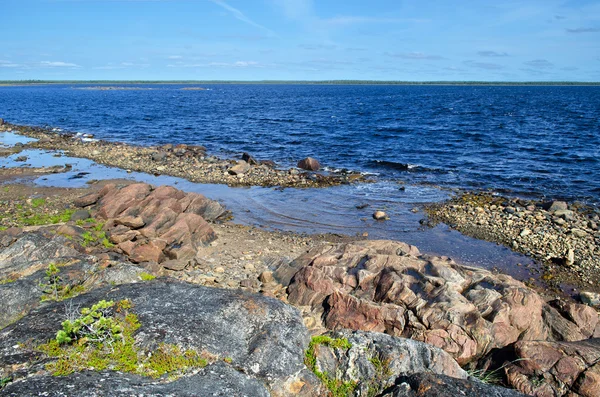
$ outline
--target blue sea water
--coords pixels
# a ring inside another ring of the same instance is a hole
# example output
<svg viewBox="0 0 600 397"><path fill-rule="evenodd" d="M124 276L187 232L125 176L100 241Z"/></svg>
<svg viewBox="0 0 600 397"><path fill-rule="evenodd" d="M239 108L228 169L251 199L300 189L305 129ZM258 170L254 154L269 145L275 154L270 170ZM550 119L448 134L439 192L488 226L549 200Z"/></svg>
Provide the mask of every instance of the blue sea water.
<svg viewBox="0 0 600 397"><path fill-rule="evenodd" d="M380 180L403 181L409 184L428 184L456 188L488 189L506 194L578 200L597 206L600 202L600 87L581 86L402 86L380 85L299 85L211 84L202 86L209 90L180 90L191 85L136 85L144 90L89 90L77 85L22 86L0 87L0 117L15 124L46 125L72 131L93 133L98 138L148 145L171 143L202 144L214 153L233 156L247 151L259 159L271 159L286 167L308 155L318 158L322 164L332 169L346 168L376 174Z"/></svg>

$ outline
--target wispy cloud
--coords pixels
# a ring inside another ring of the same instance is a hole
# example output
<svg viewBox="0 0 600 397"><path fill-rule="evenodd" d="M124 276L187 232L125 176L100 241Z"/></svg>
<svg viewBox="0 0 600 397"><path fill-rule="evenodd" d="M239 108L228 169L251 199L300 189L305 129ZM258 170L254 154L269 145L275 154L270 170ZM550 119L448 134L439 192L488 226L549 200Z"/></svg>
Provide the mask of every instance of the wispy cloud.
<svg viewBox="0 0 600 397"><path fill-rule="evenodd" d="M179 62L172 64L168 64L167 67L174 68L208 68L212 67L225 68L263 68L267 66L255 61L237 61L232 63L224 62L196 63L189 63Z"/></svg>
<svg viewBox="0 0 600 397"><path fill-rule="evenodd" d="M298 47L303 49L310 50L332 50L338 47L334 44L299 44Z"/></svg>
<svg viewBox="0 0 600 397"><path fill-rule="evenodd" d="M170 55L172 56L168 56L168 59L176 60L179 59L183 59L183 56L179 55Z"/></svg>
<svg viewBox="0 0 600 397"><path fill-rule="evenodd" d="M16 68L21 66L21 65L14 63L10 61L0 60L0 67L9 68Z"/></svg>
<svg viewBox="0 0 600 397"><path fill-rule="evenodd" d="M571 33L576 33L574 34L583 33L596 33L600 32L600 28L584 28L582 27L580 28L566 29L566 32Z"/></svg>
<svg viewBox="0 0 600 397"><path fill-rule="evenodd" d="M44 61L40 62L41 67L60 68L64 67L71 68L80 68L81 66L76 64L67 62L59 61Z"/></svg>
<svg viewBox="0 0 600 397"><path fill-rule="evenodd" d="M246 16L243 12L238 9L231 6L222 0L208 0L218 5L226 10L237 19L250 25L265 31L269 33L270 35L277 36L273 31L269 29L264 26L257 23Z"/></svg>
<svg viewBox="0 0 600 397"><path fill-rule="evenodd" d="M505 52L501 52L491 51L487 50L489 51L479 51L476 53L480 56L485 57L505 57L509 56L509 54Z"/></svg>
<svg viewBox="0 0 600 397"><path fill-rule="evenodd" d="M480 62L474 61L468 60L470 61L464 61L463 63L467 66L480 69L491 70L501 70L506 68L502 65L494 63L486 62Z"/></svg>
<svg viewBox="0 0 600 397"><path fill-rule="evenodd" d="M358 24L373 23L395 23L404 22L404 19L396 18L382 18L378 17L358 16L336 16L336 17L321 19L320 22L327 25L334 26L342 26Z"/></svg>
<svg viewBox="0 0 600 397"><path fill-rule="evenodd" d="M442 56L422 53L422 52L399 53L391 53L387 52L385 54L392 57L405 59L412 60L440 60L444 59Z"/></svg>
<svg viewBox="0 0 600 397"><path fill-rule="evenodd" d="M114 70L132 68L145 68L150 67L150 64L146 63L121 62L117 64L113 63L108 63L107 65L101 66L93 67L93 69L100 70Z"/></svg>
<svg viewBox="0 0 600 397"><path fill-rule="evenodd" d="M544 59L535 59L537 60L528 61L523 63L531 68L538 69L550 69L554 67L554 64Z"/></svg>

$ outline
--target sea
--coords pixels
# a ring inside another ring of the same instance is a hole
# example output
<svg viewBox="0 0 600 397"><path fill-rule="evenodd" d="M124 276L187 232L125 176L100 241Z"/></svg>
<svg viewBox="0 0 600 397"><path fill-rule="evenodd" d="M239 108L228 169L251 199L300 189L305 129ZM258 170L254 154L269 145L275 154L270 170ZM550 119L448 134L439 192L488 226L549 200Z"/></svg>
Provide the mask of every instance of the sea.
<svg viewBox="0 0 600 397"><path fill-rule="evenodd" d="M458 256L468 263L489 262L491 246L482 251L479 245L467 250L463 236L448 229L440 229L437 237L423 232L421 204L448 199L457 189L487 191L508 196L576 201L595 207L600 206L600 86L364 85L275 84L54 84L0 87L0 117L11 123L51 127L66 132L91 133L97 138L141 145L176 143L203 145L213 154L236 159L245 151L259 159L272 160L286 169L308 155L318 159L328 172L355 171L363 173L376 182L328 189L235 189L219 186L192 186L183 180L170 181L188 189L211 193L237 212L236 218L244 223L300 232L315 233L369 234L371 238L394 238L417 244L426 251ZM73 186L99 174L118 176L119 170L107 172L103 166L75 160L90 170L102 170L78 179L59 175L47 177L38 183ZM386 210L392 217L386 224L373 221L369 216L375 208ZM29 159L42 165L65 160L38 153ZM366 209L355 209L363 203L370 204Z"/></svg>

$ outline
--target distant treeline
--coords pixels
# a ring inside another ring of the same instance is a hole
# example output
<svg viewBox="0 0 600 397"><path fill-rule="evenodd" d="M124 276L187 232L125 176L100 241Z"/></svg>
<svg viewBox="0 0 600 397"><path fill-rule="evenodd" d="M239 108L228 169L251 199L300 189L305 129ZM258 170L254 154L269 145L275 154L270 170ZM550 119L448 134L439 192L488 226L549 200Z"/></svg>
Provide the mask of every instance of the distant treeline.
<svg viewBox="0 0 600 397"><path fill-rule="evenodd" d="M598 86L600 82L575 82L567 81L563 82L553 81L521 82L493 81L393 81L367 80L333 80L311 81L297 81L275 80L251 81L209 80L155 81L151 81L141 80L137 81L109 80L9 80L5 81L0 81L0 85L25 85L48 84L301 84L324 85L466 85L497 86L566 86L572 85Z"/></svg>

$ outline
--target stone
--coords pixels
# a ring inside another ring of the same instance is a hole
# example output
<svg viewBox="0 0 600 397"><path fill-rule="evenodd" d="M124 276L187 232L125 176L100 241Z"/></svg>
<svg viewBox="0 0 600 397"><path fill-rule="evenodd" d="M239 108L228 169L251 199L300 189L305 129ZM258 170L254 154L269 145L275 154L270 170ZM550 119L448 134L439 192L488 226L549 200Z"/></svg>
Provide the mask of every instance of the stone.
<svg viewBox="0 0 600 397"><path fill-rule="evenodd" d="M167 154L163 152L156 152L152 153L151 157L153 161L163 161L167 156Z"/></svg>
<svg viewBox="0 0 600 397"><path fill-rule="evenodd" d="M264 284L268 284L274 282L273 272L271 271L263 271L259 276L259 280Z"/></svg>
<svg viewBox="0 0 600 397"><path fill-rule="evenodd" d="M0 118L0 126L4 125L5 122L4 119Z"/></svg>
<svg viewBox="0 0 600 397"><path fill-rule="evenodd" d="M136 244L132 250L130 254L130 260L136 263L153 261L159 263L164 260L165 256L164 257L163 251L164 245L160 244L157 244L155 240L154 240L144 244Z"/></svg>
<svg viewBox="0 0 600 397"><path fill-rule="evenodd" d="M388 215L383 211L379 210L373 213L373 218L376 220L385 220L389 219Z"/></svg>
<svg viewBox="0 0 600 397"><path fill-rule="evenodd" d="M129 299L141 325L135 336L136 344L145 354L154 350L161 343L174 344L183 348L209 353L215 360L196 374L165 383L120 372L106 371L96 374L105 375L108 386L104 387L100 377L87 378L88 371L73 374L66 377L51 377L42 365L36 365L39 355L33 353L28 346L35 346L54 338L65 316L65 301L47 304L4 329L0 336L0 364L11 363L16 369L3 375L12 378L12 383L2 390L2 395L29 395L42 389L51 395L66 394L73 396L103 395L108 390L110 395L162 395L161 391L173 391L174 395L207 395L312 396L325 395L324 388L314 374L304 366L304 349L308 346L310 335L297 310L277 300L237 290L210 288L169 280L152 281L102 288L73 298L66 303L76 308L90 307L102 299L117 301Z"/></svg>
<svg viewBox="0 0 600 397"><path fill-rule="evenodd" d="M73 221L82 221L90 218L91 216L88 210L77 210L71 215L70 220Z"/></svg>
<svg viewBox="0 0 600 397"><path fill-rule="evenodd" d="M575 342L539 341L519 341L510 346L495 352L488 358L487 363L492 363L486 369L492 371L501 367L508 385L527 395L546 396L584 396L588 397L600 395L600 339L596 338Z"/></svg>
<svg viewBox="0 0 600 397"><path fill-rule="evenodd" d="M304 159L299 161L297 165L298 168L310 171L318 171L321 167L320 163L315 159L311 157L307 157Z"/></svg>
<svg viewBox="0 0 600 397"><path fill-rule="evenodd" d="M250 166L246 161L241 160L237 162L237 164L228 169L229 174L234 175L240 175L245 173L249 171L251 167Z"/></svg>
<svg viewBox="0 0 600 397"><path fill-rule="evenodd" d="M384 397L443 397L450 396L473 397L525 397L525 395L514 390L509 389L485 383L472 379L459 379L440 374L435 374L423 372L399 378L396 385L387 393L380 396Z"/></svg>
<svg viewBox="0 0 600 397"><path fill-rule="evenodd" d="M132 229L137 229L142 227L146 224L145 223L142 217L136 216L137 217L131 216L123 216L125 217L116 218L115 220L115 224L119 225L123 225L128 227Z"/></svg>
<svg viewBox="0 0 600 397"><path fill-rule="evenodd" d="M15 158L15 161L18 162L24 162L28 160L28 157L26 156L19 156Z"/></svg>
<svg viewBox="0 0 600 397"><path fill-rule="evenodd" d="M551 201L553 202L548 202L543 204L543 208L552 213L553 212L560 210L568 210L568 205L566 202L562 201Z"/></svg>
<svg viewBox="0 0 600 397"><path fill-rule="evenodd" d="M82 235L85 231L83 228L78 226L65 224L66 225L61 225L56 231L57 234L60 235L72 237L78 237Z"/></svg>
<svg viewBox="0 0 600 397"><path fill-rule="evenodd" d="M598 314L582 305L567 309L549 304L533 290L507 275L497 274L481 269L459 265L447 258L420 254L416 248L400 242L384 241L358 241L351 243L325 246L311 251L288 264L282 264L274 275L283 284L288 283L288 299L291 304L311 307L314 312L321 315L328 329L346 328L382 332L392 335L409 337L439 347L452 355L461 365L476 361L492 350L502 348L520 340L556 340L575 341L589 338L598 321Z"/></svg>
<svg viewBox="0 0 600 397"><path fill-rule="evenodd" d="M97 201L101 198L100 194L96 192L93 192L88 194L81 197L77 198L73 201L73 204L77 207L81 207L81 208L89 206L97 203Z"/></svg>
<svg viewBox="0 0 600 397"><path fill-rule="evenodd" d="M259 164L255 158L249 154L247 153L243 153L242 156L242 160L251 165L257 165Z"/></svg>
<svg viewBox="0 0 600 397"><path fill-rule="evenodd" d="M594 292L584 291L579 294L579 298L581 302L587 305L595 307L600 307L600 294Z"/></svg>
<svg viewBox="0 0 600 397"><path fill-rule="evenodd" d="M565 220L573 220L574 218L574 212L570 210L565 210L557 210L553 212L553 215L557 217L561 218Z"/></svg>

